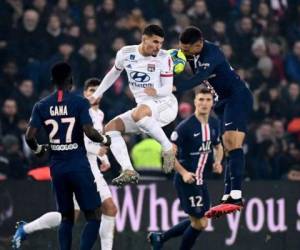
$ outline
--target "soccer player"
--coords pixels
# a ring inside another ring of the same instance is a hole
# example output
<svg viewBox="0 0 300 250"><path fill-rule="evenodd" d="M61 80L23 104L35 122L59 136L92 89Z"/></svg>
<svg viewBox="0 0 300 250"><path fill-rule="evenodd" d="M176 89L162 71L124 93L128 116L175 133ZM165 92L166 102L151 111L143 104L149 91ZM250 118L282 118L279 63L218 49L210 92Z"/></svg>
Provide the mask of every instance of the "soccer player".
<svg viewBox="0 0 300 250"><path fill-rule="evenodd" d="M105 153L105 147L100 147L99 143L92 142L85 134L84 139L88 160L97 185L97 189L100 194L101 202L101 213L102 211L101 222L99 232L101 244L101 249L106 250L112 250L113 244L114 229L115 223L115 218L117 211L116 207L112 199L110 190L98 167L97 158L101 159L101 163L100 169L106 170L110 168L110 164L107 156ZM14 249L19 249L21 245L21 241L25 239L27 235L31 234L37 231L58 227L61 222L61 214L57 212L49 212L29 223L20 222L13 238L13 245ZM103 125L104 114L98 107L98 102L89 109L89 113L92 119L94 128L101 133L103 130ZM86 81L84 85L84 97L86 98L93 94L100 83L100 79L92 78ZM78 203L74 196L75 219L80 211Z"/></svg>
<svg viewBox="0 0 300 250"><path fill-rule="evenodd" d="M246 133L247 122L252 109L253 101L252 94L246 86L245 82L241 80L227 61L222 51L215 45L203 39L202 32L197 28L192 26L185 29L180 36L180 47L182 51L186 56L194 74L194 76L189 79L181 81L176 87L177 92L181 92L190 89L204 82L214 93L219 100L215 107L215 111L219 116L222 121L223 145L228 155L227 159L228 163L225 174L225 189L221 204L215 207L211 208L207 215L210 217L233 211L239 210L243 207L242 192L242 182L245 160L242 146Z"/></svg>
<svg viewBox="0 0 300 250"><path fill-rule="evenodd" d="M173 169L175 160L175 153L172 144L167 137L161 128L173 121L176 117L178 109L178 104L176 98L172 93L173 83L173 65L172 60L166 51L161 49L164 39L164 31L160 26L151 24L144 29L140 45L126 46L119 50L116 56L114 67L107 73L98 89L90 99L90 103L94 103L97 98L101 97L106 90L114 83L124 69L126 70L130 89L134 96L137 106L133 109L126 112L118 116L107 124L104 131L111 137L111 144L110 148L114 156L122 168L122 173L111 182L115 185L121 186L127 183L136 183L138 179L139 175L134 169L130 160L128 152L122 133L146 133L161 143L163 151L163 168L167 173Z"/></svg>
<svg viewBox="0 0 300 250"><path fill-rule="evenodd" d="M100 207L101 201L86 153L83 131L87 137L96 142L109 145L109 138L101 134L93 128L91 118L89 114L89 104L87 100L70 92L72 85L72 69L67 63L58 63L51 68L52 82L57 88L54 92L36 103L33 109L28 128L26 132L26 142L36 155L42 155L46 150L47 146L38 144L36 138L37 131L43 126L49 136L50 156L50 168L52 180L58 206L58 210L61 214L62 218L59 229L59 244L61 250L67 250L71 249L72 243L72 231L74 220L74 213L73 194L75 193L76 199L86 218L87 222L81 236L80 250L92 249L97 237L100 224Z"/></svg>
<svg viewBox="0 0 300 250"><path fill-rule="evenodd" d="M189 215L189 219L183 221L176 225L168 231L161 233L150 233L148 238L154 250L160 250L165 242L169 239L183 235L179 250L185 250L192 249L199 234L206 228L208 219L204 216L210 205L210 200L206 183L203 179L203 175L209 155L214 150L214 156L213 171L217 173L222 173L222 167L221 163L223 155L223 149L220 140L220 132L219 121L209 116L213 105L213 96L210 90L206 88L201 88L196 94L194 99L195 109L195 113L191 116L180 123L172 134L171 138L178 148L179 155L175 165L176 173L174 179L174 183L181 206L185 212Z"/></svg>

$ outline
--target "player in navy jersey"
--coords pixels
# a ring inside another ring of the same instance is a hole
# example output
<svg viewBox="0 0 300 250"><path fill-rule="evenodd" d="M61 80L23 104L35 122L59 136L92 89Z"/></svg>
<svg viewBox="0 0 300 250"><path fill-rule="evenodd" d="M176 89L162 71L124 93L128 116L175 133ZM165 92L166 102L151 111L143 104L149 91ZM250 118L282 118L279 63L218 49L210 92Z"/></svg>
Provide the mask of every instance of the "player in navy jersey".
<svg viewBox="0 0 300 250"><path fill-rule="evenodd" d="M228 165L225 172L225 189L221 204L213 208L208 212L207 216L212 217L239 210L243 207L242 192L242 182L245 160L242 146L246 133L246 129L249 116L252 110L253 102L252 94L246 86L245 82L241 80L229 64L219 47L203 39L202 32L197 28L192 26L185 29L180 36L180 48L186 56L194 74L192 78L182 81L175 87L178 92L187 90L204 83L211 89L218 101L216 105L215 110L222 122L221 126L223 143L227 156Z"/></svg>
<svg viewBox="0 0 300 250"><path fill-rule="evenodd" d="M153 250L158 250L162 249L163 243L170 239L181 235L183 236L180 250L187 250L192 248L198 236L207 226L207 219L204 215L210 206L210 200L206 184L203 178L203 176L209 155L214 150L214 157L213 172L222 173L222 167L221 163L223 156L223 148L220 142L220 132L219 121L209 116L213 103L213 96L208 88L201 88L197 93L194 100L195 106L195 113L190 117L182 121L171 135L171 139L177 146L179 155L175 165L176 175L175 173L174 182L177 193L180 200L180 204L183 210L189 215L189 219L183 221L164 233L150 233L148 239L152 246Z"/></svg>
<svg viewBox="0 0 300 250"><path fill-rule="evenodd" d="M84 250L92 248L97 237L100 224L100 206L101 202L90 166L85 151L83 132L93 141L109 145L109 138L100 134L93 128L93 124L89 112L90 105L87 100L70 92L72 85L72 71L70 66L65 63L58 63L52 67L52 81L57 89L51 94L35 104L26 134L26 142L36 155L41 155L46 151L47 146L38 144L36 140L37 131L43 126L49 136L50 162L50 169L59 212L62 214L62 221L59 228L59 244L61 250L67 250L72 248L72 229L74 221L74 215L73 192L81 209L85 215L87 222L81 237L80 249Z"/></svg>

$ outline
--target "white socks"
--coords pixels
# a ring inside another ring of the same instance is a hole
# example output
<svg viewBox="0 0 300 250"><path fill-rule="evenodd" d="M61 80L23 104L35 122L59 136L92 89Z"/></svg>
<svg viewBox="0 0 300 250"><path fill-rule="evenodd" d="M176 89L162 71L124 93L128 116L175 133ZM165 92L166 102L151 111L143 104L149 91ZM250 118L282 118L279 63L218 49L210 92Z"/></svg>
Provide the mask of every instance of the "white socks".
<svg viewBox="0 0 300 250"><path fill-rule="evenodd" d="M115 222L115 217L110 216L102 214L101 218L101 222L99 231L101 243L101 249L104 250L112 250L114 234Z"/></svg>
<svg viewBox="0 0 300 250"><path fill-rule="evenodd" d="M130 170L134 170L131 162L130 159L126 144L120 132L118 131L108 131L106 134L110 136L111 140L111 143L110 147L111 151L123 170L129 169Z"/></svg>
<svg viewBox="0 0 300 250"><path fill-rule="evenodd" d="M137 122L136 123L139 128L143 131L149 134L152 138L156 140L162 145L163 151L168 151L172 149L172 144L167 137L162 129L159 124L153 117L146 116Z"/></svg>
<svg viewBox="0 0 300 250"><path fill-rule="evenodd" d="M230 195L233 199L238 199L242 198L242 191L240 190L231 190Z"/></svg>
<svg viewBox="0 0 300 250"><path fill-rule="evenodd" d="M50 212L43 215L37 219L31 222L24 225L24 229L25 233L30 234L37 231L45 229L49 229L57 227L60 225L62 218L60 213L58 212Z"/></svg>

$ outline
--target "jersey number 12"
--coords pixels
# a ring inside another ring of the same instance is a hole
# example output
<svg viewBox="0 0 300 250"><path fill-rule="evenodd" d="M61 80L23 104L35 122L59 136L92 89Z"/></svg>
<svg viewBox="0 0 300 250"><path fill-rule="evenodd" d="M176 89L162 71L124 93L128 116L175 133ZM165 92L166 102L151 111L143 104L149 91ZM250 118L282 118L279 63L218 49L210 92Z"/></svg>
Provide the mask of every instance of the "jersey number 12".
<svg viewBox="0 0 300 250"><path fill-rule="evenodd" d="M200 202L202 202L202 196L190 196L189 199L191 203L191 207L201 207L204 205Z"/></svg>

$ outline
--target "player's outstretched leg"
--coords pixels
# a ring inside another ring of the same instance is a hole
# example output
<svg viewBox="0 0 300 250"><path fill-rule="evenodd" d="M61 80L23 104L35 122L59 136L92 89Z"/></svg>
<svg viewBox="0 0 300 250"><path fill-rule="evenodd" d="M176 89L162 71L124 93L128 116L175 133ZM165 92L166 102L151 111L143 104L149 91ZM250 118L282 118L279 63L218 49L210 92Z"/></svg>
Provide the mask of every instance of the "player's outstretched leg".
<svg viewBox="0 0 300 250"><path fill-rule="evenodd" d="M134 111L132 114L132 117L136 124L140 129L142 131L148 134L162 145L163 153L162 151L163 163L163 170L167 173L171 172L174 167L175 163L175 151L172 144L164 132L159 123L152 115L152 111L151 110L147 105L139 105Z"/></svg>
<svg viewBox="0 0 300 250"><path fill-rule="evenodd" d="M61 214L58 212L48 212L40 217L33 221L28 223L22 222L17 223L17 229L12 241L13 247L14 249L18 249L21 245L21 242L25 239L27 235L41 230L55 228L59 226L61 222Z"/></svg>
<svg viewBox="0 0 300 250"><path fill-rule="evenodd" d="M158 250L162 249L163 244L170 239L176 237L181 236L190 225L191 223L189 219L186 219L168 230L169 231L163 232L150 232L148 235L147 239L150 244L151 244L152 248L152 250Z"/></svg>
<svg viewBox="0 0 300 250"><path fill-rule="evenodd" d="M139 175L134 169L130 160L129 154L127 148L127 146L120 132L125 132L125 126L123 122L120 118L116 118L108 123L105 128L106 134L110 136L111 142L110 148L113 155L120 165L122 169L121 174L117 178L113 179L112 184L118 186L122 186L128 183L138 184L137 183L139 179Z"/></svg>

